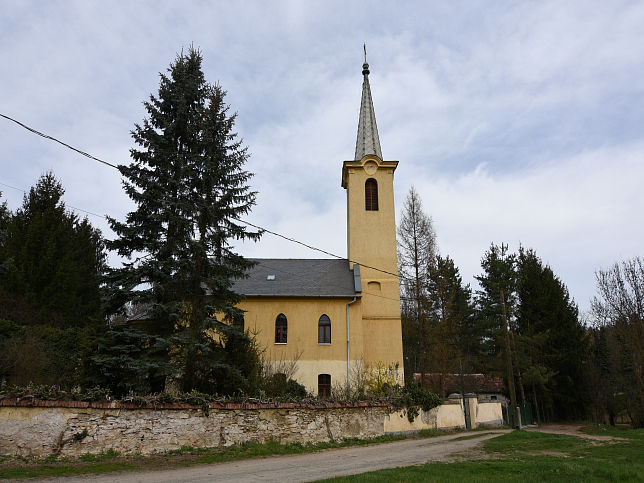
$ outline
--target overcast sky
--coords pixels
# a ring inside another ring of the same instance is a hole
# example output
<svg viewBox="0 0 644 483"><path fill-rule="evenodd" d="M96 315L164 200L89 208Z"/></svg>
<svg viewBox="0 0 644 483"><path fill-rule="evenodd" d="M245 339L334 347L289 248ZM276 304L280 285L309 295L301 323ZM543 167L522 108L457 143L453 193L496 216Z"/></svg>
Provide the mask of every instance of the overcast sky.
<svg viewBox="0 0 644 483"><path fill-rule="evenodd" d="M228 92L227 101L238 114L237 130L253 154L247 168L256 173L251 186L260 193L250 221L338 254L346 255L345 191L340 186L342 161L353 158L362 83L363 41L367 44L371 86L384 159L400 161L395 180L397 215L412 183L435 223L441 253L453 257L467 282L481 272L480 259L491 242L532 247L566 284L583 311L594 293L594 272L620 259L643 255L644 161L644 1L441 2L307 2L219 2L0 1L0 112L114 164L128 164L132 126L146 116L141 102L158 89L158 74L166 69L180 49L193 44L202 50L207 81L220 83ZM131 206L122 189L118 172L0 119L0 189L11 210L21 205L22 193L9 187L29 189L45 171L52 170L64 185L66 205L122 219ZM319 258L318 254L266 234L259 243L239 247L244 255L255 257ZM100 217L88 216L109 237L114 236Z"/></svg>

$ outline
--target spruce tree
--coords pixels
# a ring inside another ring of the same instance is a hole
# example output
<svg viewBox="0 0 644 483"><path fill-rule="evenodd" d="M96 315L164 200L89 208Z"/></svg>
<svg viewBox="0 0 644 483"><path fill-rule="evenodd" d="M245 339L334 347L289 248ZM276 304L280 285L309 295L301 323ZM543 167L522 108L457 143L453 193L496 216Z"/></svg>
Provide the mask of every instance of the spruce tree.
<svg viewBox="0 0 644 483"><path fill-rule="evenodd" d="M586 343L585 332L579 320L577 306L570 298L567 288L555 275L551 268L543 263L534 250L521 247L517 257L517 305L515 329L516 343L516 359L523 376L523 381L532 393L531 401L544 412L544 416L568 419L582 417L582 380L583 364L586 357Z"/></svg>
<svg viewBox="0 0 644 483"><path fill-rule="evenodd" d="M4 212L1 230L0 261L7 275L0 279L0 316L25 325L48 325L62 328L98 325L102 320L100 284L106 258L103 240L100 231L92 227L86 218L81 220L78 216L66 210L63 200L64 189L52 172L44 174L24 198L22 207L11 216Z"/></svg>
<svg viewBox="0 0 644 483"><path fill-rule="evenodd" d="M446 397L445 388L446 375L453 374L464 374L470 372L474 369L474 358L479 340L475 332L476 328L473 324L473 307L471 299L471 290L469 285L463 285L462 278L452 258L436 256L435 262L429 266L427 290L428 294L426 311L429 315L430 326L429 334L432 344L428 351L428 366L431 372L441 374L441 384L440 393Z"/></svg>
<svg viewBox="0 0 644 483"><path fill-rule="evenodd" d="M4 249L7 237L7 230L9 222L11 218L11 214L5 201L0 204L0 277L5 276L9 266L9 262L7 259L7 255ZM2 196L2 192L0 192L0 199Z"/></svg>
<svg viewBox="0 0 644 483"><path fill-rule="evenodd" d="M480 289L476 291L477 317L482 336L481 354L484 372L495 375L504 375L505 365L502 358L504 343L504 332L503 327L512 321L516 305L516 273L515 269L516 255L508 253L508 246L504 244L498 245L492 244L482 258L481 263L484 273L475 277L480 285Z"/></svg>
<svg viewBox="0 0 644 483"><path fill-rule="evenodd" d="M148 336L150 349L140 356L148 360L151 390L163 390L167 376L175 377L185 391L195 389L212 393L227 393L250 390L258 373L258 356L251 340L227 322L244 315L236 306L241 297L231 290L234 279L242 277L251 263L233 251L231 244L234 240L258 238L260 234L248 231L238 218L248 213L255 202L255 193L247 186L252 174L242 169L249 155L233 130L236 116L224 101L226 92L220 86L207 83L202 70L202 54L191 46L187 53L180 52L166 74L160 74L159 93L144 104L148 115L131 133L138 148L131 150L132 161L129 166L120 166L126 192L136 206L123 223L111 218L110 225L119 237L108 245L127 261L122 268L114 270L109 277L112 310L130 303L147 308L146 322L138 325Z"/></svg>

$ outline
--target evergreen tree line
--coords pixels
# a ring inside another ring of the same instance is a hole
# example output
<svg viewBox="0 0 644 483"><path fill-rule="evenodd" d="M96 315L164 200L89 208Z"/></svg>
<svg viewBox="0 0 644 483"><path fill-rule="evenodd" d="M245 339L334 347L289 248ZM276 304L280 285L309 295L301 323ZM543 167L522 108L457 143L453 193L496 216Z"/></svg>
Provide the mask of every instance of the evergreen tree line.
<svg viewBox="0 0 644 483"><path fill-rule="evenodd" d="M105 244L100 231L91 226L87 219L82 219L66 209L63 200L64 189L51 172L43 175L24 197L22 206L14 212L7 209L6 202L0 206L0 382L7 381L17 384L27 384L32 381L44 384L79 384L82 378L83 355L90 351L91 341L95 339L104 325L100 285L106 266Z"/></svg>
<svg viewBox="0 0 644 483"><path fill-rule="evenodd" d="M503 378L506 395L516 404L530 402L541 420L575 419L587 417L614 422L619 411L627 411L634 426L641 426L644 406L644 333L642 308L644 304L644 274L641 258L597 273L598 294L593 303L591 326L582 323L577 306L571 298L566 286L532 249L522 247L512 254L506 244L491 244L481 258L482 273L475 277L479 287L474 293L469 284L464 283L452 258L439 255L431 218L424 212L417 192L412 187L405 202L398 232L405 373L409 378L415 373L432 375L439 394L447 396L445 380L461 377L463 392L476 391L476 385L464 375L479 373Z"/></svg>
<svg viewBox="0 0 644 483"><path fill-rule="evenodd" d="M242 168L250 155L234 130L236 116L225 102L226 93L220 85L207 83L203 74L201 53L193 48L181 52L160 79L158 92L143 103L148 115L131 133L137 147L131 150L131 164L119 166L125 191L136 206L123 221L108 219L116 238L106 242L99 231L64 208L62 184L50 173L45 174L24 198L23 206L14 213L0 204L0 381L17 384L56 384L69 389L79 385L108 387L114 395L199 391L210 395L255 394L280 395L306 392L298 383L278 385L262 376L261 352L251 335L243 330L243 312L237 308L240 296L231 290L235 278L243 277L251 263L235 252L230 244L236 240L257 240L261 234L249 231L237 220L255 205L255 193L248 186L252 174ZM118 269L106 266L107 249L119 255L124 262Z"/></svg>

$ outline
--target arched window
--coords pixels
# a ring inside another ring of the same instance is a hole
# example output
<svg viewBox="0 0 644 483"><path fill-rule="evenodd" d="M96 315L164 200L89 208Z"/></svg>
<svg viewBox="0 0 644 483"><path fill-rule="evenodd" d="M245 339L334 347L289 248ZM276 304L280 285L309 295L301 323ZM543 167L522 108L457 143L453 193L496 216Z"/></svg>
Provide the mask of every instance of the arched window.
<svg viewBox="0 0 644 483"><path fill-rule="evenodd" d="M325 314L320 317L318 324L318 344L331 344L331 322L328 316Z"/></svg>
<svg viewBox="0 0 644 483"><path fill-rule="evenodd" d="M365 207L367 211L378 211L378 188L376 180L372 178L368 178L365 183Z"/></svg>
<svg viewBox="0 0 644 483"><path fill-rule="evenodd" d="M276 319L275 326L275 343L283 344L287 344L287 317L283 314L279 314Z"/></svg>
<svg viewBox="0 0 644 483"><path fill-rule="evenodd" d="M318 398L326 398L330 397L331 393L331 376L328 374L318 374Z"/></svg>

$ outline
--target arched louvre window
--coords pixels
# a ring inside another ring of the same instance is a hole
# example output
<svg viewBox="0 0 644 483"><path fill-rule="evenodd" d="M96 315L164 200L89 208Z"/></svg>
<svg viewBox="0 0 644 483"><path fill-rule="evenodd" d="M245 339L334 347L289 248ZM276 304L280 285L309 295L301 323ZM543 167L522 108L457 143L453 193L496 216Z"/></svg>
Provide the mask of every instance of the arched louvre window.
<svg viewBox="0 0 644 483"><path fill-rule="evenodd" d="M328 316L325 314L320 317L318 324L318 344L331 344L331 322Z"/></svg>
<svg viewBox="0 0 644 483"><path fill-rule="evenodd" d="M378 190L377 181L372 178L368 178L365 183L365 207L367 211L378 211Z"/></svg>
<svg viewBox="0 0 644 483"><path fill-rule="evenodd" d="M331 393L331 375L327 374L318 374L318 398L326 398L330 397Z"/></svg>
<svg viewBox="0 0 644 483"><path fill-rule="evenodd" d="M287 344L287 317L283 314L279 314L276 319L275 326L275 343Z"/></svg>

